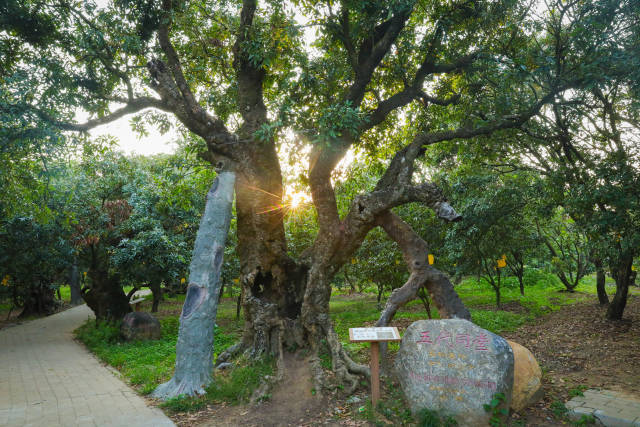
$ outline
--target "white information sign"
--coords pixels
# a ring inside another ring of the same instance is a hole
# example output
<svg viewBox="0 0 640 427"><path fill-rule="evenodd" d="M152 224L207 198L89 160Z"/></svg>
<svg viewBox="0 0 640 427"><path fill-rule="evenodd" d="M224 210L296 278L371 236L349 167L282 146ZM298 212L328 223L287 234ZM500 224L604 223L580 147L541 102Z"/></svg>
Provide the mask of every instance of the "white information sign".
<svg viewBox="0 0 640 427"><path fill-rule="evenodd" d="M366 342L389 341L400 341L401 339L398 329L395 327L373 327L369 328L350 328L349 331L350 342Z"/></svg>

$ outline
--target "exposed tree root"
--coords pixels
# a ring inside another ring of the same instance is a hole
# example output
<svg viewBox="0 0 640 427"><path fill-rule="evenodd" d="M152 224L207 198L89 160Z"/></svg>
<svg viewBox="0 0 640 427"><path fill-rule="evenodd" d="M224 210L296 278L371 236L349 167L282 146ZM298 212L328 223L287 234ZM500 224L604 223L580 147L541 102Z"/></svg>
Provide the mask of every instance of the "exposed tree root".
<svg viewBox="0 0 640 427"><path fill-rule="evenodd" d="M343 385L346 393L350 394L354 392L358 386L361 377L370 378L370 370L367 366L359 364L353 361L344 349L327 315L327 317L316 324L322 332L326 341L327 348L331 356L332 364L332 371L335 376L335 381ZM329 386L326 379L327 375L321 364L321 359L318 355L322 349L318 343L322 342L322 337L317 337L311 342L314 353L310 360L314 384L318 391L328 388Z"/></svg>
<svg viewBox="0 0 640 427"><path fill-rule="evenodd" d="M243 341L241 341L226 349L224 352L220 353L216 359L216 365L219 365L220 363L227 362L234 358L239 354L243 352L246 348Z"/></svg>

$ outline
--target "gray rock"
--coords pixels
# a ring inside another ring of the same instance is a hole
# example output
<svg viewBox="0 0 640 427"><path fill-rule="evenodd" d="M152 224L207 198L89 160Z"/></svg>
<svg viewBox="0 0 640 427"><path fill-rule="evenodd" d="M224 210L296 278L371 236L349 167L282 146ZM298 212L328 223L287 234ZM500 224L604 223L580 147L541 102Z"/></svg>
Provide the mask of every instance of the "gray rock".
<svg viewBox="0 0 640 427"><path fill-rule="evenodd" d="M122 335L127 341L161 339L161 327L159 321L154 316L147 312L131 312L124 316L120 330Z"/></svg>
<svg viewBox="0 0 640 427"><path fill-rule="evenodd" d="M346 400L347 405L348 404L360 403L361 401L361 400L358 396L354 395L350 397Z"/></svg>
<svg viewBox="0 0 640 427"><path fill-rule="evenodd" d="M219 364L218 364L215 369L218 370L223 370L229 368L233 366L233 364L229 362L224 362Z"/></svg>
<svg viewBox="0 0 640 427"><path fill-rule="evenodd" d="M447 319L445 320L423 320L412 323L404 334L399 351L395 359L395 368L403 390L414 415L423 409L436 411L443 416L453 416L460 426L474 426L487 425L490 417L482 405L490 403L496 393L504 393L507 401L501 406L509 409L514 377L514 358L512 350L506 340L465 320L459 319Z"/></svg>

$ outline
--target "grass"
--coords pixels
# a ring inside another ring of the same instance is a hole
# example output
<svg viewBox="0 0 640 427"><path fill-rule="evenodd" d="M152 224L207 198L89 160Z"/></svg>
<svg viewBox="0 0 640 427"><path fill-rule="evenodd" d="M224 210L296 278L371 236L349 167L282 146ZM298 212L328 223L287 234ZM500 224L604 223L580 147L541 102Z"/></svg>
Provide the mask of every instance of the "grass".
<svg viewBox="0 0 640 427"><path fill-rule="evenodd" d="M525 296L520 295L517 279L511 277L505 278L501 294L502 305L510 307L515 303L522 307L522 312L517 312L495 309L495 295L491 287L481 280L469 277L456 286L456 290L465 304L470 310L473 321L482 327L496 333L514 330L523 324L547 313L559 309L565 305L574 303L588 295L595 295L595 279L584 280L574 293L563 292L564 288L553 274L532 270L525 275ZM339 295L333 297L331 303L331 314L337 332L343 342L348 342L348 328L374 324L379 318L375 295L351 297ZM414 300L396 312L395 319L419 320L427 317L421 300ZM434 319L440 318L437 309L432 304L431 311ZM359 344L351 347L360 348L364 344Z"/></svg>
<svg viewBox="0 0 640 427"><path fill-rule="evenodd" d="M173 373L175 362L175 351L179 326L179 314L174 314L158 316L162 330L162 338L158 340L126 342L121 339L119 323L98 323L92 320L87 322L75 331L76 337L102 360L115 368L142 394L149 394L160 384L170 379ZM272 374L274 362L268 359L254 362L236 361L233 368L216 373L215 381L207 390L206 397L186 398L181 397L167 401L163 405L168 411L177 412L200 409L208 402L224 402L235 404L247 401L264 376ZM230 326L216 326L214 348L214 357L239 340L241 331L241 323L227 317L232 312L235 317L235 305L231 311L233 301L223 300L219 312L223 318L218 323ZM178 313L185 295L180 295L176 298L166 298L166 302L172 302Z"/></svg>
<svg viewBox="0 0 640 427"><path fill-rule="evenodd" d="M473 321L482 327L496 333L510 331L545 314L582 300L594 300L596 292L594 276L585 277L574 293L564 292L560 283L554 275L538 270L528 270L525 279L525 296L520 295L517 279L509 277L505 278L501 295L503 306L509 310L496 310L495 297L491 286L474 278L466 278L455 289L471 313ZM163 314L159 316L162 329L162 339L154 341L126 342L121 341L118 324L97 324L93 321L89 321L76 331L77 338L84 342L100 359L119 370L142 394L148 394L159 384L168 380L173 372L175 360L175 349L179 324L178 318L185 295L179 295L164 301L160 309ZM274 360L263 360L252 362L245 360L236 360L233 368L216 372L214 383L208 387L205 397L187 398L181 397L164 402L162 407L171 412L182 412L200 409L209 402L225 402L231 404L246 402L263 377L274 372ZM367 363L369 355L369 343L349 343L348 329L354 327L371 326L377 321L380 313L374 294L360 294L352 296L337 293L331 300L331 316L337 333L344 346L356 361ZM216 355L237 341L241 336L244 318L236 319L236 298L224 298L219 304L214 348ZM404 424L409 416L400 396L394 394L398 389L392 387L377 412ZM421 301L415 300L403 307L394 317L403 324L427 317ZM364 407L363 416L372 420L376 417L370 407ZM389 343L389 353L397 352L399 343ZM326 353L322 360L326 368L330 368L330 358ZM439 317L436 307L431 306L434 319ZM63 298L68 295L68 287L61 289Z"/></svg>
<svg viewBox="0 0 640 427"><path fill-rule="evenodd" d="M249 362L240 360L236 362L236 367L228 372L217 373L213 383L206 390L206 395L193 397L179 396L168 400L160 404L161 407L172 413L195 411L200 410L209 403L225 402L233 405L247 402L251 396L251 393L260 385L260 381L266 376L273 374L274 361L270 359L265 359L261 360Z"/></svg>
<svg viewBox="0 0 640 427"><path fill-rule="evenodd" d="M120 323L97 323L93 321L89 321L75 331L76 337L81 341L102 360L120 371L143 394L148 394L160 383L169 379L173 371L175 360L175 348L178 330L178 320L176 316L160 319L162 330L162 339L129 343L120 341Z"/></svg>

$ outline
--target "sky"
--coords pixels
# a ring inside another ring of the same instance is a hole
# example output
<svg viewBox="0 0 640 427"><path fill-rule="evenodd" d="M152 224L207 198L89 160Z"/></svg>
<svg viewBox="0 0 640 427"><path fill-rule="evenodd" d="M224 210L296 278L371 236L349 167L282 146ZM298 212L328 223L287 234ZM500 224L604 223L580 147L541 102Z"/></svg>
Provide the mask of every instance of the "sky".
<svg viewBox="0 0 640 427"><path fill-rule="evenodd" d="M163 135L148 126L149 135L145 137L139 138L138 134L133 132L129 123L130 116L126 116L118 120L108 124L100 126L91 130L89 134L93 137L105 135L111 135L117 138L121 150L127 154L134 154L149 155L161 153L174 153L178 145L175 142L177 136L173 131Z"/></svg>
<svg viewBox="0 0 640 427"><path fill-rule="evenodd" d="M133 132L129 123L130 117L126 116L116 121L90 130L90 136L95 137L105 135L111 135L117 138L121 150L128 154L134 154L149 155L161 153L174 153L178 145L173 142L177 138L176 134L172 132L162 135L158 132L154 132L149 126L148 130L150 135L141 138ZM108 0L96 0L98 7L106 7L109 2ZM82 116L81 112L78 116Z"/></svg>

